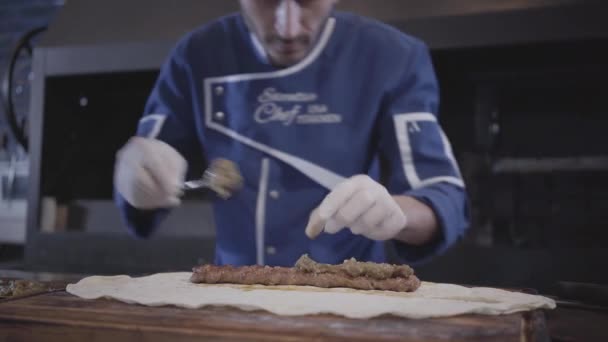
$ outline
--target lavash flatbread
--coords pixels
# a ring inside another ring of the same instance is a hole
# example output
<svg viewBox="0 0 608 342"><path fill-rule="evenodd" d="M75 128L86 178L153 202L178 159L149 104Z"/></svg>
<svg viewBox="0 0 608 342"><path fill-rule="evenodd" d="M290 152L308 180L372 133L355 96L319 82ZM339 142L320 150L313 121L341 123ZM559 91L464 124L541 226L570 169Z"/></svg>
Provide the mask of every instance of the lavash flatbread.
<svg viewBox="0 0 608 342"><path fill-rule="evenodd" d="M216 285L191 283L189 279L191 272L178 272L176 273L160 273L143 277L130 277L125 275L111 276L90 276L67 286L67 292L85 299L110 298L127 303L134 303L149 306L174 305L180 307L196 309L208 306L228 306L248 310L264 310L280 315L334 314L350 318L365 319L387 314L416 319L451 316L470 313L490 315L505 314L535 309L555 309L555 302L550 298L490 288L469 288L456 285L423 282L419 289L412 293L405 293L381 291L364 291L340 288L326 289L304 286Z"/></svg>

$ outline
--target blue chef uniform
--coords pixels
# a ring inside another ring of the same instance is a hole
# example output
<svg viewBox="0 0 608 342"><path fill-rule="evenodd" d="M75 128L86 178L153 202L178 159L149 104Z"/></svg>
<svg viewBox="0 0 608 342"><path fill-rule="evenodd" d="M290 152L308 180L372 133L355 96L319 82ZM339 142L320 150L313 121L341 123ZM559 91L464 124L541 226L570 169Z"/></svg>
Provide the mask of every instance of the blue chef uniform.
<svg viewBox="0 0 608 342"><path fill-rule="evenodd" d="M428 204L434 211L440 224L441 234L435 241L423 246L411 246L394 241L399 256L406 262L415 263L441 253L461 237L468 225L466 194L463 181L449 143L437 121L438 87L428 50L422 42L382 23L350 14L335 11L327 20L313 49L301 62L287 68L277 68L268 63L259 43L248 30L240 13L227 16L198 28L181 39L164 65L148 101L137 131L138 136L154 137L170 144L189 161L227 158L238 163L244 179L244 187L230 199L213 201L217 233L215 264L249 265L260 264L291 266L305 252L319 262L338 263L348 258L380 262L386 261L384 243L353 234L347 228L334 235L322 234L315 240L308 239L304 232L310 213L337 183L355 174L371 174L379 158L387 161L388 178L384 184L391 194L405 194ZM148 236L169 210L137 210L117 194L116 199L130 229L140 236Z"/></svg>

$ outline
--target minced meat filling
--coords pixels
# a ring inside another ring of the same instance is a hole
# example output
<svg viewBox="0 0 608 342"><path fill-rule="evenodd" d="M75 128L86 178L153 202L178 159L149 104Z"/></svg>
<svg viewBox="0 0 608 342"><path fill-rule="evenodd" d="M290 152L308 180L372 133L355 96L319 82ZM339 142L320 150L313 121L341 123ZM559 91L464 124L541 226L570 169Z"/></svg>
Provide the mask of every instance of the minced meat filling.
<svg viewBox="0 0 608 342"><path fill-rule="evenodd" d="M312 273L333 273L335 274L344 273L352 277L367 277L379 280L400 277L406 278L410 276L414 273L412 268L407 265L395 265L383 263L365 262L360 262L353 258L346 260L341 264L337 265L321 264L309 258L307 254L303 254L295 264L295 268L301 271Z"/></svg>
<svg viewBox="0 0 608 342"><path fill-rule="evenodd" d="M194 268L190 279L192 283L222 284L271 285L305 285L326 288L341 287L364 290L378 290L404 292L415 291L420 285L420 280L413 274L413 270L409 266L401 265L378 264L369 262L358 262L354 259L348 260L339 265L330 265L317 263L310 259L307 255L303 255L293 267L247 266L230 266L202 265Z"/></svg>

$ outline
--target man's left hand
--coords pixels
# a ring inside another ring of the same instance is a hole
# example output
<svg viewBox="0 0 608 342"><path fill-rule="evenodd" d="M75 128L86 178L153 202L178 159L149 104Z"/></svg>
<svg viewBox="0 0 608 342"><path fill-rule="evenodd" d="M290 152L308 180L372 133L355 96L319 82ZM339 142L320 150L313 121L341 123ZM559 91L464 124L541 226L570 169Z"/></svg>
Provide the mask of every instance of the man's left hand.
<svg viewBox="0 0 608 342"><path fill-rule="evenodd" d="M316 237L322 230L333 235L347 226L353 234L362 235L374 240L386 240L394 238L398 233L404 229L407 223L407 219L401 208L389 193L386 188L366 175L356 175L339 184L336 188L327 195L318 208L314 210L310 217L305 233L311 238Z"/></svg>

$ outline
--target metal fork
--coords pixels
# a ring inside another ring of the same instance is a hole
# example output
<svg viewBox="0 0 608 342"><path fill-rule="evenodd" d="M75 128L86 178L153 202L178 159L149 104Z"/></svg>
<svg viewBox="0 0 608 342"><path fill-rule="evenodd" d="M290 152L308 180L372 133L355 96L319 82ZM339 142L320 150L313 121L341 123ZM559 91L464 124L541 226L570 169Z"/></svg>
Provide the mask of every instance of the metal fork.
<svg viewBox="0 0 608 342"><path fill-rule="evenodd" d="M193 190L203 188L207 188L213 191L223 199L227 199L242 187L242 176L235 163L226 159L220 158L212 161L210 167L206 169L201 178L184 182L183 186L184 190Z"/></svg>

